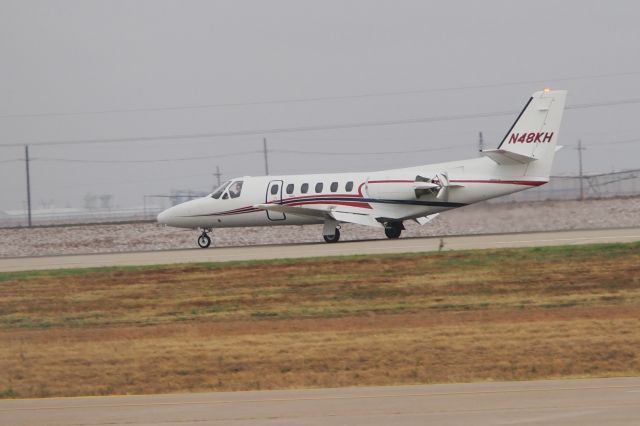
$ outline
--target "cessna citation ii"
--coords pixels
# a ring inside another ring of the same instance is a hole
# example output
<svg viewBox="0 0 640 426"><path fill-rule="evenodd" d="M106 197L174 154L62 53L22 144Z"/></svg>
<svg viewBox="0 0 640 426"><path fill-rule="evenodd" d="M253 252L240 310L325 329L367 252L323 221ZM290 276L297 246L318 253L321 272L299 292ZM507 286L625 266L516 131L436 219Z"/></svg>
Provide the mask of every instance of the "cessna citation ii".
<svg viewBox="0 0 640 426"><path fill-rule="evenodd" d="M340 239L340 223L351 223L381 228L388 238L400 238L404 221L413 220L422 225L426 224L440 212L542 185L548 182L555 153L567 92L561 90L551 91L546 89L533 94L497 148L483 151L484 156L479 158L375 172L247 177L236 178L225 183L210 195L171 207L158 215L158 222L169 226L203 230L197 241L201 248L207 248L212 242L208 234L215 228L257 226L324 224L323 237L326 242L333 243Z"/></svg>

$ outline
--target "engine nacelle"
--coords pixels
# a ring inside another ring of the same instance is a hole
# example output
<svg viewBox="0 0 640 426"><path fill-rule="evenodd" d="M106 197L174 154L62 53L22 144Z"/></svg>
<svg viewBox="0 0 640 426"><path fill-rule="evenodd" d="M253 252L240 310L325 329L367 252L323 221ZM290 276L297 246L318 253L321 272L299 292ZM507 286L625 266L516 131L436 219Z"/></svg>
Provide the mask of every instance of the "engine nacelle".
<svg viewBox="0 0 640 426"><path fill-rule="evenodd" d="M427 178L420 176L414 176L413 178L401 179L371 179L366 182L366 191L369 197L379 199L408 200L415 200L424 196L435 196L441 189L443 185L441 181L437 176L433 178Z"/></svg>

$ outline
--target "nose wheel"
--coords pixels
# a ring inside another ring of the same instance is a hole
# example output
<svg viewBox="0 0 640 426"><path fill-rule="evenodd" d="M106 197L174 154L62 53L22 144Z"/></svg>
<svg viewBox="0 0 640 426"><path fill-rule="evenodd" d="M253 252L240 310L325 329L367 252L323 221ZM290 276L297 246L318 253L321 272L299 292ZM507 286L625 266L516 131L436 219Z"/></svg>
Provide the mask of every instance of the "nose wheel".
<svg viewBox="0 0 640 426"><path fill-rule="evenodd" d="M211 243L211 239L206 232L203 232L198 238L197 242L199 247L202 248L207 248L209 247Z"/></svg>

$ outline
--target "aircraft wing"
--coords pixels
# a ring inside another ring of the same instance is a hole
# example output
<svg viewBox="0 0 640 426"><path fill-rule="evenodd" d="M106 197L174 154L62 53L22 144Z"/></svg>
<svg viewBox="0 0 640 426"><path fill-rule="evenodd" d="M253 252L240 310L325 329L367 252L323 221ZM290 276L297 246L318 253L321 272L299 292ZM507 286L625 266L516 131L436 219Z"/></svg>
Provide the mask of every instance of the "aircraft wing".
<svg viewBox="0 0 640 426"><path fill-rule="evenodd" d="M321 218L327 218L328 216L329 209L325 208L321 208L315 207L312 208L308 207L303 207L289 206L277 204L257 204L252 207L264 210L285 213L307 216L311 216Z"/></svg>
<svg viewBox="0 0 640 426"><path fill-rule="evenodd" d="M292 214L297 215L316 217L322 219L332 219L341 222L351 223L382 228L385 226L376 220L374 216L366 213L362 213L345 210L341 208L312 206L301 207L297 206L288 206L276 204L258 204L253 207L265 210Z"/></svg>
<svg viewBox="0 0 640 426"><path fill-rule="evenodd" d="M378 221L372 216L368 214L355 213L351 212L347 212L335 210L329 213L334 219L340 222L354 223L362 225L375 227L384 228L384 225Z"/></svg>
<svg viewBox="0 0 640 426"><path fill-rule="evenodd" d="M439 215L439 213L435 213L435 214L428 215L423 217L421 217L414 219L416 222L422 226L430 222L434 219Z"/></svg>

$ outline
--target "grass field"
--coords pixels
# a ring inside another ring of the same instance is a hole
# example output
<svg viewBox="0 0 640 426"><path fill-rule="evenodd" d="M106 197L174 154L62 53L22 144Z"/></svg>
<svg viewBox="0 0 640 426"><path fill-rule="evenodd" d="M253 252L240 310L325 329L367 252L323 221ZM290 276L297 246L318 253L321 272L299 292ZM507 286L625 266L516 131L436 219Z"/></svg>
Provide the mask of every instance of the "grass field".
<svg viewBox="0 0 640 426"><path fill-rule="evenodd" d="M640 375L640 244L621 244L269 261L12 273L0 273L0 397L31 397L368 385L624 375Z"/></svg>

